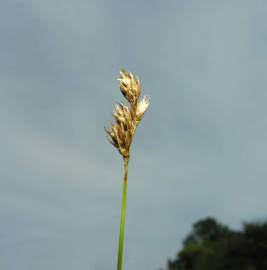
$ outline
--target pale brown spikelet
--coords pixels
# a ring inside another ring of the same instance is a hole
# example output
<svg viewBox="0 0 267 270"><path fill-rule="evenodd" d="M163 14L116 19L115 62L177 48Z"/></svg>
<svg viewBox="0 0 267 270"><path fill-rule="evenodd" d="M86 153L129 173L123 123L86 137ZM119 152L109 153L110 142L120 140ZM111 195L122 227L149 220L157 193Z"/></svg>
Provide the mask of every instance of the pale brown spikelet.
<svg viewBox="0 0 267 270"><path fill-rule="evenodd" d="M125 70L121 70L120 73L120 78L118 79L120 83L120 88L122 93L129 103L136 104L137 101L140 95L141 89L141 87L140 82L138 77L133 75L132 73Z"/></svg>
<svg viewBox="0 0 267 270"><path fill-rule="evenodd" d="M130 148L133 137L137 126L143 117L145 112L149 105L149 99L145 96L142 100L138 102L140 96L141 90L140 82L137 76L134 76L131 72L124 70L120 70L119 86L121 91L123 95L128 101L130 106L124 105L123 103L117 104L113 112L114 123L111 123L111 127L109 129L105 128L108 136L108 140L115 146L123 157L124 158L129 158L130 154Z"/></svg>
<svg viewBox="0 0 267 270"><path fill-rule="evenodd" d="M145 112L147 109L149 105L149 99L146 95L138 104L137 107L136 118L137 124L141 121L143 117Z"/></svg>

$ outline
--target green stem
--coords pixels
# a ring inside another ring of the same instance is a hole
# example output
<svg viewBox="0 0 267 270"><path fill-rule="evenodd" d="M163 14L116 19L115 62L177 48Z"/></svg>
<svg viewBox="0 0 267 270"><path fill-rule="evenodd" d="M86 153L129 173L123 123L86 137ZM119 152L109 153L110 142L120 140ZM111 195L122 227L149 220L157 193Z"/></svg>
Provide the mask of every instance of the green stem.
<svg viewBox="0 0 267 270"><path fill-rule="evenodd" d="M121 214L120 229L119 244L118 253L118 257L117 270L122 270L122 261L123 253L124 235L125 220L126 208L126 200L127 186L128 172L128 168L129 158L124 158L124 175L123 186L122 203Z"/></svg>

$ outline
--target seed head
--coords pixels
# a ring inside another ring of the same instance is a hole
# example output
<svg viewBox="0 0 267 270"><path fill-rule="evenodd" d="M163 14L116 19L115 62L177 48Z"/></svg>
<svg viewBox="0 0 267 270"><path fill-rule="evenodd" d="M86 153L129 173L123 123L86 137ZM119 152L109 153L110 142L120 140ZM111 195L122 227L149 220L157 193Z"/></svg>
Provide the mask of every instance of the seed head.
<svg viewBox="0 0 267 270"><path fill-rule="evenodd" d="M138 77L133 75L132 73L125 70L121 70L119 79L120 83L120 88L122 93L127 100L131 106L124 105L123 103L116 104L113 114L114 121L109 129L105 128L106 134L107 132L109 142L114 145L123 157L124 158L129 158L130 154L130 148L133 137L137 126L143 117L145 112L149 105L149 99L145 96L138 104L138 99L140 95L141 91L140 83Z"/></svg>

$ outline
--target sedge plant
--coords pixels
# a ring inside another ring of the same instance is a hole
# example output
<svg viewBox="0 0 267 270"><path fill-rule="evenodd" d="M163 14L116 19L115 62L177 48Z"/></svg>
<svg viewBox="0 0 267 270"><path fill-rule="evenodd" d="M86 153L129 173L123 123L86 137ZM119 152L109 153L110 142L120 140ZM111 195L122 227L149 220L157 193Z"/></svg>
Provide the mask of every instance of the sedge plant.
<svg viewBox="0 0 267 270"><path fill-rule="evenodd" d="M141 92L141 87L140 82L138 77L134 75L130 72L126 70L121 70L120 72L119 85L121 92L125 98L127 100L128 104L121 103L117 104L113 112L114 123L113 121L110 128L105 128L109 142L118 150L122 157L124 162L124 169L123 188L122 199L121 216L120 227L119 242L118 253L117 270L122 270L123 247L124 243L124 233L126 209L126 200L128 176L128 167L130 156L130 151L132 140L138 125L142 119L149 105L149 100L146 95L140 102L139 99Z"/></svg>

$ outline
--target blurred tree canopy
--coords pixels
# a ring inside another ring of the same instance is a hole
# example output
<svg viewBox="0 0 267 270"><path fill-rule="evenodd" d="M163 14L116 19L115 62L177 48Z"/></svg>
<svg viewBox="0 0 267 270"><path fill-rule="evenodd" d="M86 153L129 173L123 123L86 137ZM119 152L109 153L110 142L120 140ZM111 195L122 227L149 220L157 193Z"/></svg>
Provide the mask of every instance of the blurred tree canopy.
<svg viewBox="0 0 267 270"><path fill-rule="evenodd" d="M167 261L167 270L267 270L267 223L244 223L242 231L235 231L230 229L226 226L219 223L213 218L209 217L195 223L190 234L184 240L182 249L177 255L176 259Z"/></svg>

